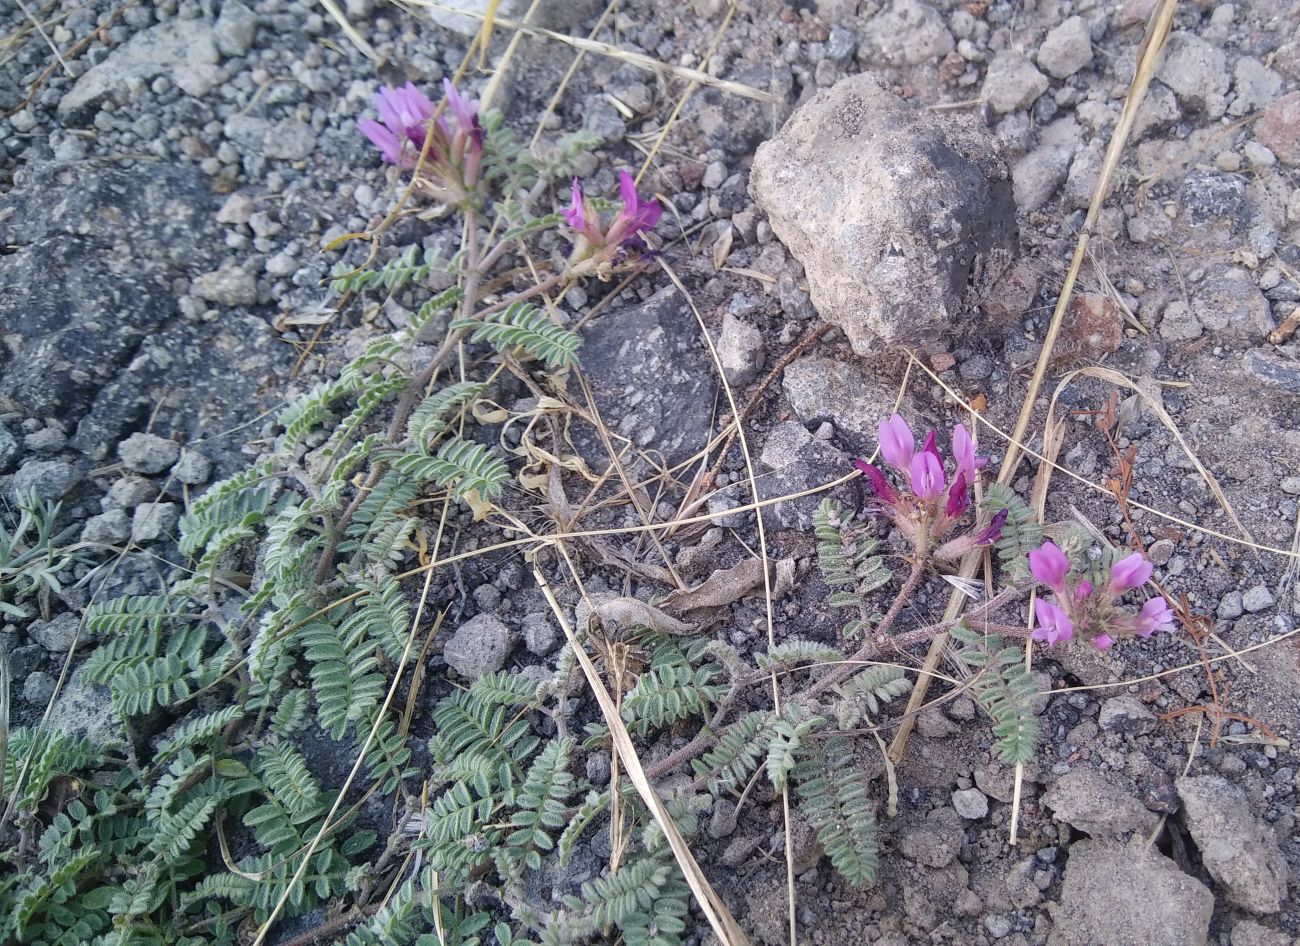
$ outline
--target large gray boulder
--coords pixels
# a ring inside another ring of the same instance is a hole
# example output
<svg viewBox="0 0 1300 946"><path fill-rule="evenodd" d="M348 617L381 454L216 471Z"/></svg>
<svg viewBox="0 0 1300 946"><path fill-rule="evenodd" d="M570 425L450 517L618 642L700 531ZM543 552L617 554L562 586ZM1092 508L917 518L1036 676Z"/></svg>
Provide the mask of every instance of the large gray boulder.
<svg viewBox="0 0 1300 946"><path fill-rule="evenodd" d="M1278 912L1287 901L1288 868L1272 829L1251 815L1249 801L1244 791L1218 775L1179 777L1176 784L1188 829L1201 852L1202 861L1210 876L1223 887L1229 901L1252 912L1266 914Z"/></svg>
<svg viewBox="0 0 1300 946"><path fill-rule="evenodd" d="M863 74L843 79L799 108L774 138L757 148L749 190L770 219L773 230L805 268L812 301L822 316L842 329L860 355L940 335L954 326L970 301L983 292L994 261L1010 258L1016 247L1015 207L1008 172L985 133L969 123L913 108L874 77Z"/></svg>
<svg viewBox="0 0 1300 946"><path fill-rule="evenodd" d="M1062 886L1060 907L1048 946L1098 946L1102 944L1142 944L1146 946L1206 946L1215 898L1203 884L1182 872L1176 864L1146 844L1146 838L1135 838L1130 844L1084 840L1071 845Z"/></svg>

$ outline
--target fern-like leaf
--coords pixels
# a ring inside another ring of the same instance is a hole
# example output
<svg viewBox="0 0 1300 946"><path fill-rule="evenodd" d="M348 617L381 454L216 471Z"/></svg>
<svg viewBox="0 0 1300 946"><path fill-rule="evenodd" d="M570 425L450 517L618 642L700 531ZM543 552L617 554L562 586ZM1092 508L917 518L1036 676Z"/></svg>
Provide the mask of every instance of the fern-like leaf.
<svg viewBox="0 0 1300 946"><path fill-rule="evenodd" d="M874 812L866 790L866 778L856 766L848 762L853 756L851 744L843 737L832 737L823 746L804 754L795 772L801 811L816 831L818 839L834 867L852 884L860 886L874 879L878 862Z"/></svg>
<svg viewBox="0 0 1300 946"><path fill-rule="evenodd" d="M692 766L697 776L704 778L709 792L715 796L732 791L744 784L766 756L773 714L765 711L752 711L733 723L719 738L717 744L701 758L693 761Z"/></svg>
<svg viewBox="0 0 1300 946"><path fill-rule="evenodd" d="M578 350L583 342L579 335L551 322L540 308L525 302L517 302L482 319L457 320L452 323L452 329L475 329L470 341L486 341L502 352L519 346L552 368L576 365Z"/></svg>
<svg viewBox="0 0 1300 946"><path fill-rule="evenodd" d="M716 668L708 665L695 670L685 665L662 667L642 674L636 685L625 697L622 706L622 715L631 731L643 733L654 727L662 727L689 716L701 714L720 697L724 688L712 682L717 675Z"/></svg>
<svg viewBox="0 0 1300 946"><path fill-rule="evenodd" d="M988 519L1004 510L1008 512L999 537L994 546L1001 563L1014 578L1028 577L1028 554L1043 543L1043 532L1032 509L1010 488L1001 484L992 484L987 490L981 508Z"/></svg>
<svg viewBox="0 0 1300 946"><path fill-rule="evenodd" d="M1033 703L1039 694L1037 686L1025 668L1023 651L1017 646L1003 646L1001 638L995 635L983 637L960 623L952 632L954 638L967 646L957 654L961 661L980 670L972 680L972 690L978 702L992 720L998 751L1005 761L1012 764L1030 762L1037 748L1040 732L1039 722L1033 711Z"/></svg>

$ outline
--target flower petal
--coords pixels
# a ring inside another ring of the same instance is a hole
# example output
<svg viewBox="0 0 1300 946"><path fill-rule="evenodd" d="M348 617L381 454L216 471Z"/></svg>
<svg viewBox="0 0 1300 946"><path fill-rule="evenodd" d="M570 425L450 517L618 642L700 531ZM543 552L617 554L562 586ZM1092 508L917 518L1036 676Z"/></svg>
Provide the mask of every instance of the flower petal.
<svg viewBox="0 0 1300 946"><path fill-rule="evenodd" d="M911 460L910 471L912 490L923 501L932 501L938 498L945 488L945 478L942 465L932 452L924 451L914 455Z"/></svg>
<svg viewBox="0 0 1300 946"><path fill-rule="evenodd" d="M1028 556L1031 573L1035 579L1051 588L1059 594L1062 594L1065 578L1069 570L1069 560L1061 550L1051 541L1047 541L1037 549L1030 552Z"/></svg>
<svg viewBox="0 0 1300 946"><path fill-rule="evenodd" d="M1134 552L1113 564L1110 573L1110 590L1112 594L1119 594L1142 585L1149 579L1153 571L1153 565L1139 552Z"/></svg>
<svg viewBox="0 0 1300 946"><path fill-rule="evenodd" d="M901 472L908 473L915 448L915 438L908 424L899 414L895 413L887 420L879 425L879 442L882 455L887 463Z"/></svg>
<svg viewBox="0 0 1300 946"><path fill-rule="evenodd" d="M855 468L859 470L869 482L877 498L886 505L894 505L899 498L879 469L865 460L857 459L854 463Z"/></svg>

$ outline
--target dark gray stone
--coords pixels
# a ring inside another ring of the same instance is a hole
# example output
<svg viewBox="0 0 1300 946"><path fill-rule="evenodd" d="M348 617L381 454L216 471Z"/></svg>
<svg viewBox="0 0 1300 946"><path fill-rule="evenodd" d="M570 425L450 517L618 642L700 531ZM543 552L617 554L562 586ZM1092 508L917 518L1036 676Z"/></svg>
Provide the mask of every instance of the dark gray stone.
<svg viewBox="0 0 1300 946"><path fill-rule="evenodd" d="M608 314L587 327L582 354L584 368L606 424L643 448L660 451L671 464L685 459L706 444L710 433L717 372L700 336L700 327L690 309L672 289L664 289L639 306ZM594 434L585 429L575 432L575 440L594 470L604 470L610 458Z"/></svg>
<svg viewBox="0 0 1300 946"><path fill-rule="evenodd" d="M161 162L126 168L106 164L91 175L76 166L32 165L17 172L12 191L0 199L0 243L10 248L0 256L0 286L20 287L21 291L0 292L0 323L6 327L8 345L0 348L0 394L31 417L58 417L74 434L70 445L98 461L158 408L156 429L168 435L183 431L191 439L236 426L259 400L257 394L292 357L263 319L236 314L211 323L178 319L173 284L218 267L225 253L223 229L214 221L220 202L200 169ZM227 468L244 463L235 436L205 446L208 456Z"/></svg>
<svg viewBox="0 0 1300 946"><path fill-rule="evenodd" d="M481 613L460 626L444 645L443 656L449 666L463 677L473 680L487 673L502 670L511 647L511 636L509 628L495 615Z"/></svg>
<svg viewBox="0 0 1300 946"><path fill-rule="evenodd" d="M80 472L70 464L62 461L29 460L13 475L10 492L14 499L25 493L34 493L38 499L52 501L62 499L80 479Z"/></svg>

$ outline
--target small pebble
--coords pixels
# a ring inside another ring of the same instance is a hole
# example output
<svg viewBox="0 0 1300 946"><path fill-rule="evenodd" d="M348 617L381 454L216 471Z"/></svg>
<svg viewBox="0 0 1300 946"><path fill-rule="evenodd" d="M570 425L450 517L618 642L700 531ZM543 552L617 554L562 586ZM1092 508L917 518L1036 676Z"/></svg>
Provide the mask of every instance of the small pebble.
<svg viewBox="0 0 1300 946"><path fill-rule="evenodd" d="M989 803L987 798L978 788L969 788L953 792L952 797L953 806L959 815L968 820L976 820L984 818L989 813Z"/></svg>
<svg viewBox="0 0 1300 946"><path fill-rule="evenodd" d="M1246 611L1253 613L1264 610L1273 606L1275 602L1273 597L1266 586L1261 584L1250 589L1242 595L1242 604Z"/></svg>

